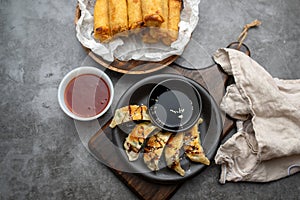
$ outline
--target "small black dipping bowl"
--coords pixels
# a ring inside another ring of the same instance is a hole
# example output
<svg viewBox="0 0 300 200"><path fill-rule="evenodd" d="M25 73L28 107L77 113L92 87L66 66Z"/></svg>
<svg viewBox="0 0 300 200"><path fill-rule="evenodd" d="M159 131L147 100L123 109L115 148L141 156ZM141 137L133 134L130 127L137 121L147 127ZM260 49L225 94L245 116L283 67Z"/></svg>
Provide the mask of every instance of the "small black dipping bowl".
<svg viewBox="0 0 300 200"><path fill-rule="evenodd" d="M153 124L166 131L173 132L180 132L185 131L191 128L197 123L200 117L202 106L201 97L197 89L190 83L186 80L182 79L168 79L159 83L154 87L150 93L148 100L149 115Z"/></svg>

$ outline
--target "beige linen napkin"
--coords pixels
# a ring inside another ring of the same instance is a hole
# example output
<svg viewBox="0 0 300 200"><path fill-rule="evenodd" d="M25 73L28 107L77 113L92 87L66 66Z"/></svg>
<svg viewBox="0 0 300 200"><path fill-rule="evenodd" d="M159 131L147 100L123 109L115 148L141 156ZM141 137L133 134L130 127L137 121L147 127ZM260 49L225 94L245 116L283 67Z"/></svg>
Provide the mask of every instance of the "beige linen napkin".
<svg viewBox="0 0 300 200"><path fill-rule="evenodd" d="M282 178L300 171L300 79L296 80L283 80L271 77L269 73L255 61L243 53L239 51L231 49L220 49L214 54L214 59L224 70L228 74L234 77L235 83L227 87L226 93L221 102L221 108L229 115L237 120L237 124L238 132L233 135L230 139L220 146L215 157L215 162L221 165L221 171L220 182L225 184L225 181L242 181L265 182Z"/></svg>

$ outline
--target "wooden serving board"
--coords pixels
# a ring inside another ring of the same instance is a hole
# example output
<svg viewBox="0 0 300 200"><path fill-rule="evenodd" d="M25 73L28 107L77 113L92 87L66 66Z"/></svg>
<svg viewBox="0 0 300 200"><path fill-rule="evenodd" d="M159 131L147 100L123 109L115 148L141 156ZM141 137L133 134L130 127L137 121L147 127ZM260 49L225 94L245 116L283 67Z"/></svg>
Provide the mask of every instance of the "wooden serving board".
<svg viewBox="0 0 300 200"><path fill-rule="evenodd" d="M89 142L89 148L92 153L99 159L103 161L109 165L113 173L129 187L139 198L144 199L150 199L157 200L168 199L175 193L182 183L171 184L171 185L153 183L145 180L137 174L133 174L124 172L124 170L117 170L121 168L126 170L126 163L121 162L119 151L111 141L112 137L111 130L108 126L110 122L109 120L101 129L101 130L94 135ZM170 68L175 69L176 73L181 74L192 79L196 81L206 88L214 98L218 106L225 92L224 87L228 78L222 71L219 66L215 65L208 68L202 70L198 70L184 69L179 67L173 64ZM234 126L234 122L230 119L223 115L223 131L220 138L224 138L230 131Z"/></svg>

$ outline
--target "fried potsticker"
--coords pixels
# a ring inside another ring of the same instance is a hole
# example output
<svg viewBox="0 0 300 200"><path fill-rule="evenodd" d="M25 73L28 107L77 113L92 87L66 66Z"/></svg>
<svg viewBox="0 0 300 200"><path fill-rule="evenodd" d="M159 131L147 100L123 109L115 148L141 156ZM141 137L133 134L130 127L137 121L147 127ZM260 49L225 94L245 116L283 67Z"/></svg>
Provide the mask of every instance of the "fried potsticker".
<svg viewBox="0 0 300 200"><path fill-rule="evenodd" d="M143 159L144 157L144 162L151 171L158 171L159 169L159 162L163 153L164 148L171 135L171 133L167 132L159 132L154 135L151 136L146 144L145 148L144 149L144 154Z"/></svg>
<svg viewBox="0 0 300 200"><path fill-rule="evenodd" d="M203 148L201 144L200 135L198 128L198 124L196 124L189 130L185 132L184 139L184 148L186 156L192 161L194 162L198 162L206 165L210 165L210 161L206 156ZM202 121L202 119L199 120Z"/></svg>
<svg viewBox="0 0 300 200"><path fill-rule="evenodd" d="M165 150L165 156L166 162L168 167L174 170L183 177L185 174L185 170L181 167L180 162L180 149L182 148L184 141L184 133L182 132L180 133L178 133L171 136L166 145Z"/></svg>

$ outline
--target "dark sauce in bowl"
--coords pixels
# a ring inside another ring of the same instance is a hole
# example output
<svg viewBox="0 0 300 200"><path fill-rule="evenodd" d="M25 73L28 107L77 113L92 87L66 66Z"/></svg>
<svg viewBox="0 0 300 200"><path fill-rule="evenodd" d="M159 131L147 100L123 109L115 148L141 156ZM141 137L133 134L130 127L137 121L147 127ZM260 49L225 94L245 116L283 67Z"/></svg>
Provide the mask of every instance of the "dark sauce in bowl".
<svg viewBox="0 0 300 200"><path fill-rule="evenodd" d="M168 124L169 127L176 127L181 126L185 124L191 119L193 110L192 102L189 97L182 92L177 90L168 90L159 95L153 108L156 116L157 116L157 121L158 119L161 124Z"/></svg>
<svg viewBox="0 0 300 200"><path fill-rule="evenodd" d="M192 127L198 120L200 116L202 106L201 101L201 97L195 87L186 80L182 79L170 79L161 82L156 85L152 90L149 97L148 101L149 113L152 123L164 130L173 132L184 131Z"/></svg>
<svg viewBox="0 0 300 200"><path fill-rule="evenodd" d="M71 112L78 116L83 117L92 117L97 115L103 111L109 103L110 97L110 93L109 88L106 82L100 77L96 75L90 74L84 74L76 77L71 80L68 84L65 90L64 94L64 98L66 105Z"/></svg>

